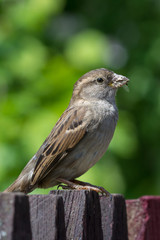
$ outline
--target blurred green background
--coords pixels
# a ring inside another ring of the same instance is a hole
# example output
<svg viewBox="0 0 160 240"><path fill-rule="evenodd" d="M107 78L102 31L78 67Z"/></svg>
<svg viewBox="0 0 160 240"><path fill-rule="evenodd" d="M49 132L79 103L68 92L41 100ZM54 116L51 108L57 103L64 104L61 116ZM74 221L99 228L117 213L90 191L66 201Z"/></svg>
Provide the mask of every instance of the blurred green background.
<svg viewBox="0 0 160 240"><path fill-rule="evenodd" d="M109 191L124 194L126 198L135 198L143 195L160 194L160 149L159 145L160 139L160 1L136 0L118 1L100 0L17 0L0 0L0 7L0 190L2 191L13 182L28 161L38 149L43 142L62 113L68 105L72 92L73 85L83 73L95 68L105 67L130 78L129 93L122 89L117 92L117 103L119 110L119 120L114 137L106 154L96 165L79 179L103 186ZM36 190L35 193L48 193L49 190Z"/></svg>

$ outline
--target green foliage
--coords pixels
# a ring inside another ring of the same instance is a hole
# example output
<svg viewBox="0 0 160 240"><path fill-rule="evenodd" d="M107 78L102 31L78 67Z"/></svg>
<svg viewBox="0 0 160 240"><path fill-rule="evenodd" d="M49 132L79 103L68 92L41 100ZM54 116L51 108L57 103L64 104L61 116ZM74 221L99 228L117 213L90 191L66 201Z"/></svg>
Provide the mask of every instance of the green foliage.
<svg viewBox="0 0 160 240"><path fill-rule="evenodd" d="M130 78L129 93L120 88L117 97L117 102L119 109L119 121L111 144L103 159L79 179L97 185L101 185L111 192L123 193L127 197L133 198L147 194L160 194L160 152L159 147L160 125L159 121L160 117L160 56L160 5L158 0L152 1L107 1L103 0L99 1L47 0L32 0L24 1L0 0L0 8L0 127L0 191L6 188L18 175L27 162L38 149L68 104L72 93L73 84L85 72L95 68L106 67L111 69ZM47 193L49 190L36 190L35 193Z"/></svg>

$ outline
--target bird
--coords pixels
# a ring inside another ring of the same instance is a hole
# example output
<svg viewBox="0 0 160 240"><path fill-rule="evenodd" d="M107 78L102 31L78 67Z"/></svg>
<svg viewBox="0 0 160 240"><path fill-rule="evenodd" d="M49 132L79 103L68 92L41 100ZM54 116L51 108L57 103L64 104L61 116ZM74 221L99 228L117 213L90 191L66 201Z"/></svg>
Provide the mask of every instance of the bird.
<svg viewBox="0 0 160 240"><path fill-rule="evenodd" d="M79 79L74 85L72 96L68 106L61 116L40 148L23 169L18 177L4 192L20 192L27 194L38 188L49 188L61 184L66 188L81 190L81 189L92 190L107 195L108 191L101 187L96 186L89 183L82 182L76 179L90 169L98 161L99 161L106 151L113 136L116 126L118 118L118 111L115 100L117 89L128 84L129 79L127 77L117 74L112 71L105 68L99 68L88 72L81 77Z"/></svg>

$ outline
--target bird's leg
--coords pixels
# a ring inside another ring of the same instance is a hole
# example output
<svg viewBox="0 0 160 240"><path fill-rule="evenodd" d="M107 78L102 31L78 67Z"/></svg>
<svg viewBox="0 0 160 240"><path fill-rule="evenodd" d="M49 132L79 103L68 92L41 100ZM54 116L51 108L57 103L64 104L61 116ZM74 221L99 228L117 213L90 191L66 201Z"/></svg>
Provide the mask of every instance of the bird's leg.
<svg viewBox="0 0 160 240"><path fill-rule="evenodd" d="M98 187L94 185L92 185L88 183L77 180L73 180L71 181L60 178L56 179L56 180L67 185L68 187L69 188L79 190L90 190L88 191L92 190L97 192L98 193L104 194L108 196L111 196L111 194L106 190L102 187ZM66 186L61 185L62 188L66 189Z"/></svg>
<svg viewBox="0 0 160 240"><path fill-rule="evenodd" d="M66 185L60 184L58 186L57 184L57 189L58 191L60 187L63 189L67 189L71 188Z"/></svg>
<svg viewBox="0 0 160 240"><path fill-rule="evenodd" d="M58 187L62 187L64 189L77 189L78 187L79 186L71 181L61 178L57 178L56 180L61 183L66 184L66 185L59 184Z"/></svg>
<svg viewBox="0 0 160 240"><path fill-rule="evenodd" d="M71 181L79 185L83 186L87 186L95 188L99 190L100 191L96 191L98 192L106 195L109 196L111 195L107 190L100 186L93 185L89 183L74 179L75 180Z"/></svg>

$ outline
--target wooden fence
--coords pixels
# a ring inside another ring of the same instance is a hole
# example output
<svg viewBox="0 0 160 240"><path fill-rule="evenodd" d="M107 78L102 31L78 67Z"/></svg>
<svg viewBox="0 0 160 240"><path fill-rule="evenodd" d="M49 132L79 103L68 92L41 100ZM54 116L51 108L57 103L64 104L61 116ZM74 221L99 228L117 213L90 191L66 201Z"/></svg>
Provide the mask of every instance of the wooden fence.
<svg viewBox="0 0 160 240"><path fill-rule="evenodd" d="M125 201L122 195L112 195L112 197L100 196L95 192L70 190L60 190L56 191L52 191L49 195L30 195L7 193L0 193L0 240L82 240L136 240L160 240L160 197L148 196L138 199Z"/></svg>

